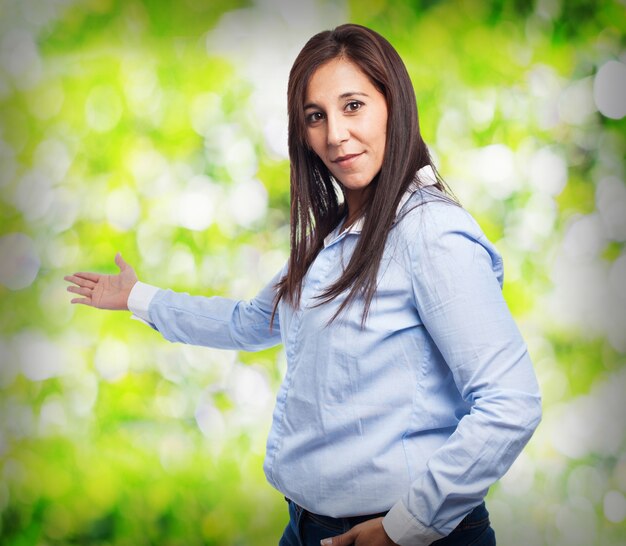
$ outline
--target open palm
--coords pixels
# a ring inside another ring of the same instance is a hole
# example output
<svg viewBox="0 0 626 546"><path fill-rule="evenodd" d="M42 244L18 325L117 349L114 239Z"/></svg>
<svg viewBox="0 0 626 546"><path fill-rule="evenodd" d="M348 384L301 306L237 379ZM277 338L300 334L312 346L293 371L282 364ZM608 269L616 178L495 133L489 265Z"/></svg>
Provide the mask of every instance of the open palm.
<svg viewBox="0 0 626 546"><path fill-rule="evenodd" d="M89 272L79 272L64 277L65 280L74 284L67 287L68 291L82 296L71 300L71 303L83 304L102 309L117 310L128 310L127 300L131 290L138 280L134 270L118 253L115 257L115 262L121 271L116 275L108 275Z"/></svg>

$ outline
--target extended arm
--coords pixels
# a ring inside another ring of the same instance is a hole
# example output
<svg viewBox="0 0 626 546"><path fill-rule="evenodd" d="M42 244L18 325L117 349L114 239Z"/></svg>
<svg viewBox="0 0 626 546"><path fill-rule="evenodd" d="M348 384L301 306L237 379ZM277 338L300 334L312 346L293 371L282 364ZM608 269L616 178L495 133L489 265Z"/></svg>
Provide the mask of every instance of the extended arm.
<svg viewBox="0 0 626 546"><path fill-rule="evenodd" d="M194 296L169 290L162 290L139 282L133 269L118 253L114 259L120 270L119 275L106 275L89 272L80 272L64 277L71 284L66 290L80 296L70 301L75 304L83 304L102 309L117 310L128 310L133 301L138 305L137 293L148 294L148 300L139 305L146 312L136 313L169 341L227 349L260 350L280 343L280 322L277 314L272 328L270 326L275 292L274 287L281 274L282 270L251 301L239 301L226 298Z"/></svg>
<svg viewBox="0 0 626 546"><path fill-rule="evenodd" d="M131 303L130 307L133 312L136 306L146 309L147 313L136 313L152 327L160 332L169 341L227 349L239 349L251 351L260 350L280 343L280 321L277 313L272 327L271 320L274 305L275 285L282 274L281 270L251 301L237 300L216 296L212 297L194 296L169 290L161 290L138 282L130 298ZM133 293L137 291L143 291L150 295L150 301L139 304Z"/></svg>

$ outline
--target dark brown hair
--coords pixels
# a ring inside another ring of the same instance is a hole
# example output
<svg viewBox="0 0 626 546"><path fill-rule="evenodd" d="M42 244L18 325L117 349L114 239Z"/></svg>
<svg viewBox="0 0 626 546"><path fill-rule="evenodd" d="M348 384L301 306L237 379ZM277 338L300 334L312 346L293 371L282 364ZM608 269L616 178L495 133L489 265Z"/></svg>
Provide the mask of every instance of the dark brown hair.
<svg viewBox="0 0 626 546"><path fill-rule="evenodd" d="M388 111L386 145L381 169L368 187L369 197L361 213L364 218L362 232L351 258L339 279L319 296L319 304L327 303L348 289L348 295L332 320L359 297L363 297L364 307L362 321L364 325L376 288L377 275L388 234L395 219L399 201L421 168L432 163L427 147L420 134L416 101L412 83L402 60L391 44L375 31L359 25L347 24L317 34L308 41L297 57L290 72L288 86L288 142L290 161L291 223L290 254L286 276L278 283L274 313L281 297L294 307L299 307L304 275L323 246L324 239L339 223L346 211L337 193L337 182L307 143L304 104L308 84L312 75L318 68L332 59L343 58L356 64L385 97ZM437 187L443 188L440 179Z"/></svg>

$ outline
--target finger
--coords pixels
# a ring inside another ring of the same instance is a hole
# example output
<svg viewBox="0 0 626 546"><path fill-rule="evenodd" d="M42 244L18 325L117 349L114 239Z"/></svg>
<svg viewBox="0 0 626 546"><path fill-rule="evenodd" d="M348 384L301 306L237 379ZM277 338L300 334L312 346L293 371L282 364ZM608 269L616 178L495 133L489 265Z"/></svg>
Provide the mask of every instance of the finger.
<svg viewBox="0 0 626 546"><path fill-rule="evenodd" d="M88 272L75 272L73 276L88 280L95 282L99 280L100 276L99 274Z"/></svg>
<svg viewBox="0 0 626 546"><path fill-rule="evenodd" d="M92 306L91 300L88 298L73 298L70 303L75 304L81 304L85 305Z"/></svg>
<svg viewBox="0 0 626 546"><path fill-rule="evenodd" d="M119 271L123 271L128 267L128 263L124 260L119 252L118 252L115 257L115 262L118 267L121 270Z"/></svg>
<svg viewBox="0 0 626 546"><path fill-rule="evenodd" d="M331 538L325 538L320 541L321 546L330 546L328 545L337 546L348 546L353 544L355 536L354 528L349 531L341 535Z"/></svg>
<svg viewBox="0 0 626 546"><path fill-rule="evenodd" d="M74 275L69 275L64 277L64 280L71 282L79 286L93 289L96 285L96 283L90 280L81 278Z"/></svg>
<svg viewBox="0 0 626 546"><path fill-rule="evenodd" d="M90 298L92 294L92 290L88 288L79 287L73 286L68 286L66 291L78 294Z"/></svg>

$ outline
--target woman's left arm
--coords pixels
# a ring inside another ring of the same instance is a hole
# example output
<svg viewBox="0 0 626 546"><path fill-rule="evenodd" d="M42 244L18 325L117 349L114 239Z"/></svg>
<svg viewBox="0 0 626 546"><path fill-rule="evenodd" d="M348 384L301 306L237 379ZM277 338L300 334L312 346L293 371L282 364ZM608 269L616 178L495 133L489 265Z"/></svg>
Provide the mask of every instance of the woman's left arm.
<svg viewBox="0 0 626 546"><path fill-rule="evenodd" d="M472 409L460 421L455 431L427 462L427 470L415 480L408 494L394 506L384 521L384 526L393 541L399 544L428 544L437 538L447 535L472 508L481 503L490 486L506 472L530 438L541 418L541 400L538 386L526 346L502 295L502 265L500 256L465 209L450 204L433 202L421 207L418 239L421 243L412 246L413 288L416 305L424 325L449 367L459 392Z"/></svg>

